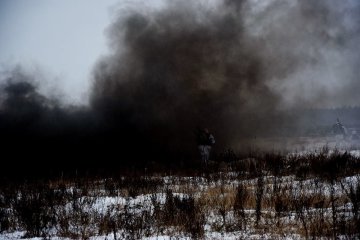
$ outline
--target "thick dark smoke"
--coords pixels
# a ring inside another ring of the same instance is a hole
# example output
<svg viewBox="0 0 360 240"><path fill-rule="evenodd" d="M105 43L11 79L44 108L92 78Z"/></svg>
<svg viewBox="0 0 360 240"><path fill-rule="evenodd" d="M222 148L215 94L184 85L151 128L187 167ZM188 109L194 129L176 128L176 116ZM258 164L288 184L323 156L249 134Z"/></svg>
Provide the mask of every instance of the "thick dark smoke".
<svg viewBox="0 0 360 240"><path fill-rule="evenodd" d="M224 145L231 144L236 137L269 133L281 127L285 120L280 111L296 108L330 107L348 105L357 105L359 98L354 92L360 85L358 78L359 51L355 44L359 38L359 29L356 23L359 5L350 1L292 1L288 0L260 1L234 1L227 0L210 7L187 1L172 1L163 9L153 12L124 13L114 22L109 31L111 45L113 54L101 60L95 70L92 103L93 108L108 118L125 125L129 124L144 130L148 134L152 136L159 134L163 141L168 143L170 139L178 139L181 143L190 142L191 132L197 125L206 126L213 130Z"/></svg>
<svg viewBox="0 0 360 240"><path fill-rule="evenodd" d="M0 99L0 127L6 160L18 165L13 159L21 161L22 173L31 167L36 169L48 162L45 167L54 171L70 169L119 169L128 164L158 162L177 165L194 160L197 156L194 132L197 127L208 127L214 134L216 139L215 152L236 145L239 138L302 134L300 129L324 122L325 116L335 116L331 111L318 111L313 109L349 106L358 106L360 98L359 64L360 60L359 37L360 4L354 0L339 1L335 0L278 0L266 1L246 0L200 1L168 1L164 8L149 11L140 8L135 11L120 10L118 17L108 29L111 54L100 59L94 70L89 107L64 106L55 98L40 93L37 77L24 74L18 68L3 78ZM359 116L359 109L354 109L349 116Z"/></svg>
<svg viewBox="0 0 360 240"><path fill-rule="evenodd" d="M39 86L40 82L36 80L37 76L26 73L22 68L17 67L3 75L2 83L0 87L0 132L1 158L0 177L33 177L50 176L55 172L81 168L88 169L94 166L92 161L87 153L87 148L92 145L98 145L98 126L95 115L88 109L70 106L64 106L54 97L49 97L42 93Z"/></svg>
<svg viewBox="0 0 360 240"><path fill-rule="evenodd" d="M214 131L222 144L229 140L229 135L249 129L247 118L257 118L258 112L262 111L261 116L268 114L276 106L278 99L265 84L263 63L254 43L249 39L244 29L243 6L235 2L229 2L216 11L199 9L195 5L183 2L172 3L165 9L150 15L134 14L120 18L110 29L110 38L115 51L113 55L101 60L95 72L94 90L92 100L93 107L110 119L115 119L121 123L133 125L144 130L147 135L153 136L160 135L157 140L174 145L193 143L193 132L197 126L207 127ZM118 113L125 113L117 118ZM180 140L176 144L172 140Z"/></svg>

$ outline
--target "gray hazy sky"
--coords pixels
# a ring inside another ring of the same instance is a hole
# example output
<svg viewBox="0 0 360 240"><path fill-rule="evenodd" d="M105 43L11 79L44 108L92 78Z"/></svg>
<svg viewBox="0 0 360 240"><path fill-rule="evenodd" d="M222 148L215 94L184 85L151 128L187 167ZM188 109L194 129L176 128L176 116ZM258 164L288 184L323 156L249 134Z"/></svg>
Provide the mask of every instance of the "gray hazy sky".
<svg viewBox="0 0 360 240"><path fill-rule="evenodd" d="M16 65L20 65L28 72L40 71L50 84L66 96L66 102L73 103L86 103L87 92L90 85L90 77L93 66L100 56L108 52L107 44L106 29L110 24L116 12L123 7L129 9L138 5L155 6L160 6L160 1L122 0L0 0L0 70L10 69Z"/></svg>
<svg viewBox="0 0 360 240"><path fill-rule="evenodd" d="M49 90L56 89L62 95L67 103L86 103L91 81L91 75L95 64L102 55L109 55L107 29L123 12L142 9L161 8L165 2L170 3L175 0L4 0L0 0L0 73L19 65L30 74L34 72L48 83L40 87L49 86ZM329 26L329 37L338 30L344 30L350 37L344 36L345 42L342 47L332 48L320 45L316 50L320 57L319 62L316 66L309 64L283 79L270 79L269 86L276 93L281 95L287 105L295 105L302 98L316 103L320 106L327 105L331 106L340 105L358 105L359 99L358 90L360 86L357 79L359 56L357 49L359 39L358 26L358 18L359 0L345 0L341 1L327 0L328 5L333 5L332 10L341 17L338 22L335 17ZM275 0L252 0L253 12L246 14L245 23L251 34L256 35L258 30L261 37L273 36L275 40L281 36L292 41L295 46L301 46L308 42L306 50L311 52L313 40L320 40L316 38L307 38L310 34L303 36L305 41L298 37L293 37L288 33L298 36L298 30L288 31L305 25L300 22L308 20L300 17L297 23L291 15L291 4L276 5L279 11L272 11L270 6L267 11L273 14L263 14L262 11ZM219 3L219 0L197 0L198 3ZM310 18L314 23L322 17L317 13ZM326 91L332 101L317 93ZM288 6L286 15L280 7L284 5ZM289 29L280 27L283 21ZM303 2L298 0L292 4ZM311 25L307 25L311 32ZM277 1L283 3L287 1Z"/></svg>

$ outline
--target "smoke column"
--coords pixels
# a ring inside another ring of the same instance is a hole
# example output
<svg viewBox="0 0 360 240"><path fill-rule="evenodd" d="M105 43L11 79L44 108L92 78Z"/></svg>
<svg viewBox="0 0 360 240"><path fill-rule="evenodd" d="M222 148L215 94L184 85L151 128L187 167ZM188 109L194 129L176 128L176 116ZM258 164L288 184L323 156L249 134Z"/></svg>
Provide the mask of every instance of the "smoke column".
<svg viewBox="0 0 360 240"><path fill-rule="evenodd" d="M359 59L359 50L357 46L359 38L359 4L354 1L304 1L276 0L264 2L260 1L239 1L225 0L214 4L204 4L186 1L169 1L165 8L153 12L142 10L121 14L109 29L110 45L114 53L101 59L94 71L93 89L91 103L94 109L106 118L121 124L128 124L140 129L156 139L162 138L166 144L171 139L177 139L184 142L191 137L189 133L198 125L212 129L224 145L230 144L235 137L265 133L281 126L283 118L280 113L290 109L344 106L358 105L359 97L356 93L360 86L358 79Z"/></svg>
<svg viewBox="0 0 360 240"><path fill-rule="evenodd" d="M91 97L88 107L66 106L61 104L61 98L40 94L41 83L36 75L28 76L19 69L9 71L0 87L0 128L2 135L0 142L4 150L4 160L14 164L13 170L17 171L16 165L23 166L20 175L32 168L47 167L51 169L119 169L126 164L147 163L154 161L171 162L178 167L180 161L192 161L197 155L194 132L197 127L207 127L216 137L215 151L236 145L241 138L286 135L302 126L311 125L325 117L303 118L301 109L311 109L350 106L359 106L360 95L359 66L360 57L359 42L360 2L353 0L338 1L334 0L282 0L260 1L252 0L184 1L166 1L165 6L158 10L134 9L122 9L107 31L111 53L99 59L93 71ZM4 168L3 174L9 174L8 168ZM18 159L21 164L10 159ZM44 161L50 164L45 166Z"/></svg>

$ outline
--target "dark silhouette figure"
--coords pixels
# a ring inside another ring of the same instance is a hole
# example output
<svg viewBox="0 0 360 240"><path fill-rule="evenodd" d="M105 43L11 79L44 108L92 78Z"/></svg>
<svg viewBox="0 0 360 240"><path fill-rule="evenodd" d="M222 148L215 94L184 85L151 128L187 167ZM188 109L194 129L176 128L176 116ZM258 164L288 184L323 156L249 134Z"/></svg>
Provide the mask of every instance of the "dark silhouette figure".
<svg viewBox="0 0 360 240"><path fill-rule="evenodd" d="M333 131L335 135L342 135L342 136L344 139L347 135L347 130L343 124L338 120L340 119L337 119L337 121L333 126Z"/></svg>
<svg viewBox="0 0 360 240"><path fill-rule="evenodd" d="M211 134L207 128L202 129L198 128L197 133L197 140L198 148L200 155L201 159L201 163L206 166L207 166L209 161L211 149L213 147L211 146L215 144L215 139L213 135Z"/></svg>

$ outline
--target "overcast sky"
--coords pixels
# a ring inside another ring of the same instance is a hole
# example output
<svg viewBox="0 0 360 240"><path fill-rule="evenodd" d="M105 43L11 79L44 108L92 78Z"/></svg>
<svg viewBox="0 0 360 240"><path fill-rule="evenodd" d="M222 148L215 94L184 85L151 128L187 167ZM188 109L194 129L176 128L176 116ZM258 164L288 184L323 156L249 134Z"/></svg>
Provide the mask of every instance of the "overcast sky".
<svg viewBox="0 0 360 240"><path fill-rule="evenodd" d="M109 50L107 46L108 40L106 29L123 13L122 8L129 12L133 8L140 9L161 8L166 0L0 0L0 73L19 65L29 72L42 72L36 76L42 76L48 82L50 87L58 90L60 94L65 95L66 103L86 103L93 67L102 55L108 55ZM354 100L359 98L356 92L360 85L352 79L358 65L357 42L359 38L358 30L358 12L351 13L351 9L358 8L359 0L348 0L341 2L332 1L336 10L341 5L344 12L343 25L354 33L347 46L340 49L333 49L325 54L326 69L319 69L320 75L314 77L319 88L329 87L332 92L341 94L344 99L340 104L347 105L355 105ZM284 96L286 102L297 102L298 98L294 97L293 92L287 89L294 89L294 82L299 85L296 89L307 86L301 79L305 79L307 84L309 68L300 70L298 75L294 74L290 76L293 81L287 81L281 79L283 86L275 81L274 84L281 94L286 91L290 96ZM263 18L248 18L260 26L266 25L278 26L272 21L263 23L261 19L267 19L265 14ZM258 0L252 0L258 11L265 2L269 4L275 0L264 1ZM197 0L204 3L219 2L216 0ZM318 95L316 89L312 91L306 91L310 94ZM329 63L335 64L341 70L337 71ZM334 78L334 85L329 81ZM314 75L313 69L309 72ZM302 96L303 92L298 92ZM42 87L47 85L41 84Z"/></svg>
<svg viewBox="0 0 360 240"><path fill-rule="evenodd" d="M144 1L134 0L32 0L0 0L0 70L8 69L18 64L30 72L40 70L48 81L65 95L68 102L80 103L86 101L86 96L89 85L89 80L93 66L100 56L107 53L107 46L106 29L110 24L117 10L121 8L130 8L135 5L160 6L160 0Z"/></svg>

